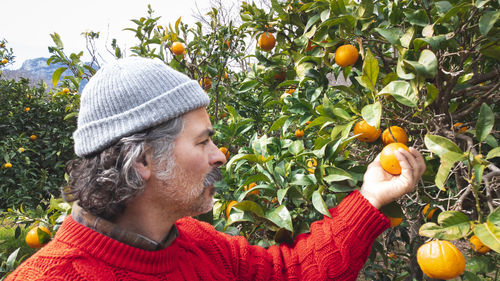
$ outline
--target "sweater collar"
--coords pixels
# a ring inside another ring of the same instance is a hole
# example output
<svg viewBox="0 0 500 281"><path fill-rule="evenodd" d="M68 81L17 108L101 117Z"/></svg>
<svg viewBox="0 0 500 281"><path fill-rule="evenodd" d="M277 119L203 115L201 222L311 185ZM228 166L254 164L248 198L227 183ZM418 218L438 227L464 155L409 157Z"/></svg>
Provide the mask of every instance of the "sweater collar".
<svg viewBox="0 0 500 281"><path fill-rule="evenodd" d="M138 233L133 232L123 228L114 223L99 217L93 215L88 212L75 203L71 214L73 219L77 222L91 229L107 236L113 239L133 247L149 251L154 251L166 248L178 237L178 231L175 223L162 241L158 242Z"/></svg>

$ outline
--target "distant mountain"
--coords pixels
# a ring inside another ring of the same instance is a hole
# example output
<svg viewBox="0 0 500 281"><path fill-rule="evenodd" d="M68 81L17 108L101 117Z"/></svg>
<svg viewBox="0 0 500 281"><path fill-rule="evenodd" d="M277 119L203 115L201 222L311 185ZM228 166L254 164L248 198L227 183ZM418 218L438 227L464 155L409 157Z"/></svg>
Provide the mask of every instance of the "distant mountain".
<svg viewBox="0 0 500 281"><path fill-rule="evenodd" d="M38 84L40 80L44 81L47 85L48 88L53 88L52 81L52 76L55 70L59 68L65 66L59 63L55 64L47 65L47 58L40 58L30 59L23 62L21 68L14 70L3 70L3 72L0 76L0 79L8 80L9 79L13 79L17 80L22 77L30 79L30 84ZM73 75L68 69L61 76L61 78L68 75Z"/></svg>

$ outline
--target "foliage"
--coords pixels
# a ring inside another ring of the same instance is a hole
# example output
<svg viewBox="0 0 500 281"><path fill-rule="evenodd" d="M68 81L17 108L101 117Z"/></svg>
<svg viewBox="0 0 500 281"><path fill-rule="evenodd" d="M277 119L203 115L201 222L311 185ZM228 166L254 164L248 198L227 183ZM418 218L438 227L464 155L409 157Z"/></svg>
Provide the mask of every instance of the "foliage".
<svg viewBox="0 0 500 281"><path fill-rule="evenodd" d="M33 208L42 202L46 204L51 194L57 195L61 186L65 183L64 174L66 162L73 158L73 144L71 135L75 127L74 122L64 120L67 105L72 105L73 99L72 93L56 95L46 91L43 85L32 87L28 86L29 81L24 78L18 81L10 80L0 80L0 104L0 125L2 132L0 139L0 152L2 163L0 170L0 194L1 198L0 209L4 210L8 208L22 204L26 207Z"/></svg>
<svg viewBox="0 0 500 281"><path fill-rule="evenodd" d="M351 131L355 123L363 119L370 125L382 129L397 125L407 131L409 144L424 153L427 170L416 191L398 202L382 208L390 217L404 217L402 224L385 232L374 244L369 261L362 272L368 280L424 279L415 259L417 248L428 238L464 241L473 233L493 251L481 256L466 248L459 248L468 258L464 279L492 278L498 271L500 228L498 211L500 204L498 146L500 23L499 2L491 0L470 1L456 0L350 1L346 0L272 1L270 8L262 8L253 3L242 2L240 13L242 24L221 21L220 11L214 8L208 14L207 27L198 22L191 28L179 19L173 24L164 25L149 6L147 16L132 20L134 26L125 30L135 33L138 43L129 50L133 55L157 58L196 80L212 82L206 90L211 99L209 108L217 133L214 137L218 144L229 148L231 157L224 168L213 216L203 217L221 231L246 236L251 243L264 246L290 242L299 234L308 231L310 223L330 214L328 209L335 206L351 191L361 186L366 165L383 149L383 142L361 143ZM86 64L81 61L82 53L65 55L60 37L53 33L52 62L63 62L75 75L63 78L62 85L77 93L82 81L89 78L99 66L92 53L94 63ZM335 50L345 44L354 45L361 53L353 66L340 67L335 63ZM264 32L272 33L277 41L276 47L266 53L248 43ZM184 43L186 54L175 56L169 48L176 40ZM440 210L430 219L421 214L422 208L429 203ZM125 56L126 52L114 39L111 46L117 58ZM78 93L71 102L70 117L77 115ZM99 37L97 32L84 33L90 44ZM226 206L233 200L237 201L226 218ZM63 70L54 72L53 81L56 86ZM243 188L253 182L257 184L251 191ZM293 133L302 129L305 135L298 137Z"/></svg>

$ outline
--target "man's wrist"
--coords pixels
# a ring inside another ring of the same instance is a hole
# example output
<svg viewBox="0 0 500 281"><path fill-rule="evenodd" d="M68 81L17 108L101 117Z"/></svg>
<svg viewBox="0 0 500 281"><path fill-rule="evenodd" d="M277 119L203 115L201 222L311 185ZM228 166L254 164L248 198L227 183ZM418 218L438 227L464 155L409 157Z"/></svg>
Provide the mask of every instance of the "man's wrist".
<svg viewBox="0 0 500 281"><path fill-rule="evenodd" d="M380 203L379 200L375 199L375 197L371 194L362 189L361 188L360 192L363 197L369 201L371 205L372 205L377 209L379 209L384 205Z"/></svg>

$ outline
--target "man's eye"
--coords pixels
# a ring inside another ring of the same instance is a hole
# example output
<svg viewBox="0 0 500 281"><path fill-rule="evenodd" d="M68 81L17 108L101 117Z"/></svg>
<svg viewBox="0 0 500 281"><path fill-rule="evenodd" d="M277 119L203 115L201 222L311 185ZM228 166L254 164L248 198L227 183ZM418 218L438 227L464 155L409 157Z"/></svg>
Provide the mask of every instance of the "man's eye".
<svg viewBox="0 0 500 281"><path fill-rule="evenodd" d="M210 139L207 139L203 141L200 143L205 145L206 144L208 144L209 140Z"/></svg>

